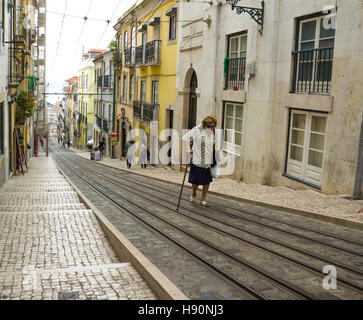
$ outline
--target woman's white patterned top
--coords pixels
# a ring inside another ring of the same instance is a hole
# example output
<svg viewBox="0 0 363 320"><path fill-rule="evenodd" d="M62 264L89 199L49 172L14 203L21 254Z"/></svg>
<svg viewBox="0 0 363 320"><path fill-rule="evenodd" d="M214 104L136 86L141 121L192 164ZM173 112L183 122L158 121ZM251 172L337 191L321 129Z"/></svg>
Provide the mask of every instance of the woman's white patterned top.
<svg viewBox="0 0 363 320"><path fill-rule="evenodd" d="M192 158L192 163L199 167L206 168L210 168L213 161L213 148L215 144L215 135L212 131L208 134L207 130L202 127L202 125L198 125L185 134L182 138L182 140L186 141L192 145L192 149L193 153Z"/></svg>

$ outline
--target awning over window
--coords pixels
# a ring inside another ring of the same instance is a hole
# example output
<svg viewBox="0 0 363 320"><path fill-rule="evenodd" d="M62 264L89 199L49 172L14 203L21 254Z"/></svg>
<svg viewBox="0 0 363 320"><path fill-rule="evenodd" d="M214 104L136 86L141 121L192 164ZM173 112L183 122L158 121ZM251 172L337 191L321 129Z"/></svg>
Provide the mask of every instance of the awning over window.
<svg viewBox="0 0 363 320"><path fill-rule="evenodd" d="M150 26L154 26L160 24L160 17L154 17L154 18L149 24Z"/></svg>
<svg viewBox="0 0 363 320"><path fill-rule="evenodd" d="M138 29L138 32L142 32L147 30L147 26L148 25L144 24Z"/></svg>
<svg viewBox="0 0 363 320"><path fill-rule="evenodd" d="M166 14L167 16L176 15L177 11L177 8L175 7L171 8L170 9L166 11Z"/></svg>

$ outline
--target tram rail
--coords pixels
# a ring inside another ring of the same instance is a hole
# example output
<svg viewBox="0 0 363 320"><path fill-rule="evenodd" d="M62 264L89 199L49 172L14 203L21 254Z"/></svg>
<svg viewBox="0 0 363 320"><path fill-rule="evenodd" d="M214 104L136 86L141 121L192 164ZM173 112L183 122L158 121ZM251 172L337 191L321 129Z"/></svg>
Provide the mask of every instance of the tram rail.
<svg viewBox="0 0 363 320"><path fill-rule="evenodd" d="M306 290L278 277L270 272L261 268L206 240L171 222L136 203L132 198L123 196L117 192L101 183L102 179L107 183L114 187L120 188L130 193L130 183L138 185L142 188L149 188L165 195L172 196L168 192L127 179L127 175L123 173L120 175L124 181L116 181L114 174L111 178L106 172L98 173L94 171L90 171L89 164L87 159L76 159L68 152L57 153L57 158L64 157L67 161L82 170L77 170L67 165L68 169L82 180L118 206L127 211L148 226L173 242L214 270L220 273L230 281L242 288L253 297L259 299L267 299L263 295L259 293L229 274L215 266L189 248L172 238L163 231L158 229L124 206L110 196L111 194L134 206L166 224L168 224L174 228L206 246L218 252L218 254L223 255L229 259L246 267L260 277L273 283L272 286L293 295L295 299L337 299L337 297L328 293L318 294L306 291ZM153 203L158 206L175 213L208 229L241 242L255 247L270 255L277 257L294 264L308 271L313 274L318 278L323 278L320 269L296 258L293 258L279 252L258 244L214 226L212 226L194 217L189 216L184 212L177 211L169 206L174 206L173 202L166 197L161 197L143 190L133 188L133 194L137 197L142 198ZM353 273L353 278L361 278L363 274L359 269L343 264L334 261L313 253L302 250L293 245L274 240L270 237L255 233L248 230L219 219L208 216L204 213L182 205L181 209L191 213L198 214L208 219L234 229L295 251L308 257L317 259L321 262L334 264L341 269L339 272L347 273L345 277L339 279L341 284L347 288L354 291L357 295L363 295L363 289L361 285L348 279L348 272ZM347 251L348 253L360 256L360 253ZM338 250L343 250L345 249L333 247ZM82 171L83 176L76 171ZM65 165L66 161L62 161L62 165ZM102 188L108 191L101 191L100 188ZM91 173L87 176L87 172Z"/></svg>

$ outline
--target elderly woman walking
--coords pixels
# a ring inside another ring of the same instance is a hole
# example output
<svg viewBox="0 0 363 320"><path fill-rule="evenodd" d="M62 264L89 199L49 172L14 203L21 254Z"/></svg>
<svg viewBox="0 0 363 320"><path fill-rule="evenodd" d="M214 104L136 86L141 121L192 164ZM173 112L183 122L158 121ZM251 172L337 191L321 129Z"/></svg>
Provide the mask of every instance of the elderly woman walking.
<svg viewBox="0 0 363 320"><path fill-rule="evenodd" d="M192 155L190 166L190 172L188 182L192 184L193 189L190 201L191 203L195 203L196 199L197 191L201 184L203 187L201 199L201 205L205 207L209 206L206 198L210 185L213 180L211 174L211 168L214 161L214 149L216 153L217 151L215 140L215 130L217 123L216 115L209 115L204 118L201 124L195 127L185 134L182 139L184 144L184 146L188 153Z"/></svg>

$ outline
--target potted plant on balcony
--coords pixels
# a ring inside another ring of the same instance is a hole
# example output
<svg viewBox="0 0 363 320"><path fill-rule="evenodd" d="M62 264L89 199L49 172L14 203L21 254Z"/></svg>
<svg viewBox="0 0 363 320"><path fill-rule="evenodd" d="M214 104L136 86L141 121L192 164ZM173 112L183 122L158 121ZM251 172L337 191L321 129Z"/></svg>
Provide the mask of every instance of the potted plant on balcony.
<svg viewBox="0 0 363 320"><path fill-rule="evenodd" d="M16 122L19 123L23 124L25 119L33 115L34 111L35 101L31 94L27 92L23 91L21 91L18 95L16 99L17 106L16 107Z"/></svg>

